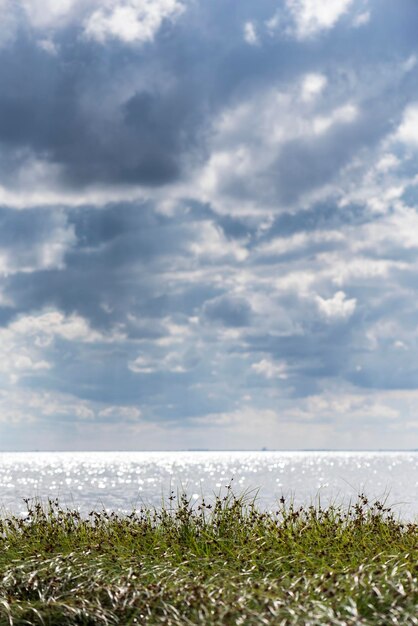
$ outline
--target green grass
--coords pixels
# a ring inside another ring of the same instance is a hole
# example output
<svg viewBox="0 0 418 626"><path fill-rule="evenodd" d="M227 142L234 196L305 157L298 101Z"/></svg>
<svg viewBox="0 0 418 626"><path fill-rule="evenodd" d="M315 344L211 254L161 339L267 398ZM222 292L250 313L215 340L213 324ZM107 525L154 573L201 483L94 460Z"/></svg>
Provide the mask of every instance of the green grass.
<svg viewBox="0 0 418 626"><path fill-rule="evenodd" d="M296 508L282 499L274 513L259 511L254 500L235 496L229 487L225 495L193 507L186 495L170 496L167 506L161 510L143 509L126 516L93 511L85 519L76 511L62 509L57 501L27 503L27 516L3 518L0 523L0 624L91 625L101 624L186 626L191 624L226 625L358 625L362 624L401 625L418 624L418 525L402 523L381 502L369 502L362 494L349 509L337 506Z"/></svg>

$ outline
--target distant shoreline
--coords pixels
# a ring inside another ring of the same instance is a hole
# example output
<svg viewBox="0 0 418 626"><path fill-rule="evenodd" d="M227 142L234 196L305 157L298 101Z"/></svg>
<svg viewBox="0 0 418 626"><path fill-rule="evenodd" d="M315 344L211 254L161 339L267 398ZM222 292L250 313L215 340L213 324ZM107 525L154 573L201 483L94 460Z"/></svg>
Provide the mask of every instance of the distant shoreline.
<svg viewBox="0 0 418 626"><path fill-rule="evenodd" d="M166 450L162 449L146 450L113 449L111 450L92 450L88 449L84 450L70 449L72 450L54 449L12 450L0 450L0 454L5 453L126 453L180 453L191 452L195 453L206 452L214 453L225 452L235 452L239 453L258 452L279 452L281 453L320 452L341 453L339 452L366 453L387 453L391 452L400 453L404 453L418 452L418 448L405 449L387 448L371 448L363 449L341 448L336 449L330 448L308 448L286 449L265 448L263 449L215 449L193 448L188 449Z"/></svg>

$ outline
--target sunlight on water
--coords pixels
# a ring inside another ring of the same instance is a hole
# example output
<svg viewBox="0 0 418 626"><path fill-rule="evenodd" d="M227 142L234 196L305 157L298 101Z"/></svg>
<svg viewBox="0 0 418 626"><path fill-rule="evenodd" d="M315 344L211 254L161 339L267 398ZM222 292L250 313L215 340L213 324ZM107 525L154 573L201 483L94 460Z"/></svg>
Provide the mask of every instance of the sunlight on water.
<svg viewBox="0 0 418 626"><path fill-rule="evenodd" d="M163 497L167 498L172 490L183 489L195 499L223 489L231 480L236 494L247 490L258 491L259 506L273 508L282 494L295 499L296 503L309 504L319 496L324 504L331 501L348 502L362 490L371 497L381 499L386 496L399 514L409 518L418 516L418 452L77 452L34 452L30 453L0 453L0 503L6 511L24 512L23 497L59 497L62 504L79 507L84 513L93 508L103 508L124 512L142 504L159 506Z"/></svg>

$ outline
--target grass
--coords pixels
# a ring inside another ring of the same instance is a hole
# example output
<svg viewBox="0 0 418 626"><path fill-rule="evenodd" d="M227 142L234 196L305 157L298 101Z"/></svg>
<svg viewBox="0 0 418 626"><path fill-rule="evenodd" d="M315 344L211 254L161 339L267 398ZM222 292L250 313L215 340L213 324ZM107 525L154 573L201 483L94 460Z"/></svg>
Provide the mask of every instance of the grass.
<svg viewBox="0 0 418 626"><path fill-rule="evenodd" d="M259 511L255 501L245 496L237 497L229 487L224 495L193 507L186 495L172 496L161 510L143 509L126 516L94 511L84 518L76 511L61 508L58 502L27 501L27 515L23 518L11 516L0 521L0 625L145 625L185 626L195 624L218 625L353 625L369 624L418 625L418 525L411 523L401 523L381 501L369 502L363 494L348 509L337 506L296 508L282 498L275 513Z"/></svg>

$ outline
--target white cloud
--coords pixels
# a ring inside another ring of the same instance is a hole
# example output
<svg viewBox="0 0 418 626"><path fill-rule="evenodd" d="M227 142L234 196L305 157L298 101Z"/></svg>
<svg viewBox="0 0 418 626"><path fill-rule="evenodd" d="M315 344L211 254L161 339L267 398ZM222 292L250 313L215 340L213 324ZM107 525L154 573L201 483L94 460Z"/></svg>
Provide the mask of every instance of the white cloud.
<svg viewBox="0 0 418 626"><path fill-rule="evenodd" d="M388 391L359 391L351 387L330 389L314 396L283 401L277 400L273 410L251 404L251 398L246 394L237 408L221 413L211 413L193 419L194 427L173 421L168 424L161 421L153 423L133 416L138 409L134 407L100 406L96 403L87 403L69 395L16 389L0 390L0 425L21 425L28 433L27 439L23 439L25 448L62 449L73 450L81 446L85 449L137 449L139 441L142 449L185 449L195 447L242 449L259 449L263 446L284 449L301 448L301 441L309 440L311 448L363 448L373 442L376 447L392 447L396 440L401 447L410 448L411 432L417 429L416 410L418 395L416 390ZM68 431L60 432L58 428L50 428L54 417L67 416L73 418L72 429L77 438L69 439ZM117 411L126 408L123 427L116 417ZM26 425L37 423L35 428L28 429ZM97 428L97 421L101 421L100 428Z"/></svg>
<svg viewBox="0 0 418 626"><path fill-rule="evenodd" d="M184 354L177 350L160 355L152 356L146 354L138 356L136 359L128 363L128 367L132 372L140 374L149 374L159 372L184 373L188 369L184 363Z"/></svg>
<svg viewBox="0 0 418 626"><path fill-rule="evenodd" d="M58 47L54 41L50 39L42 39L38 41L38 46L43 50L49 54L50 54L54 56L58 54Z"/></svg>
<svg viewBox="0 0 418 626"><path fill-rule="evenodd" d="M385 173L399 166L401 162L397 156L390 152L382 155L382 156L377 163L376 168L379 172Z"/></svg>
<svg viewBox="0 0 418 626"><path fill-rule="evenodd" d="M69 416L83 421L95 419L95 412L89 403L85 402L66 394L43 392L36 392L32 394L28 394L28 410L32 409L34 414L34 418L47 417Z"/></svg>
<svg viewBox="0 0 418 626"><path fill-rule="evenodd" d="M304 76L301 87L301 96L303 101L308 102L312 101L322 92L325 87L327 83L327 78L323 74L317 73L310 73Z"/></svg>
<svg viewBox="0 0 418 626"><path fill-rule="evenodd" d="M21 376L35 372L39 372L43 370L48 370L52 367L51 363L44 358L41 350L36 347L26 343L22 338L14 336L13 333L6 329L0 330L0 372L10 383L15 384Z"/></svg>
<svg viewBox="0 0 418 626"><path fill-rule="evenodd" d="M194 185L194 195L199 194L203 201L210 202L219 213L263 214L279 211L274 171L277 167L277 162L285 153L287 142L307 140L312 143L318 137L322 137L340 127L355 123L360 113L357 105L351 101L332 107L322 115L315 114L315 96L326 82L318 75L306 79L305 96L308 100L303 101L303 88L299 79L285 89L271 88L233 107L224 110L214 122L212 136L209 143L210 156L203 168L198 173ZM314 109L307 113L307 107Z"/></svg>
<svg viewBox="0 0 418 626"><path fill-rule="evenodd" d="M258 43L258 38L255 26L251 21L249 21L245 23L244 28L244 38L246 42L250 45L257 45Z"/></svg>
<svg viewBox="0 0 418 626"><path fill-rule="evenodd" d="M90 7L97 3L97 0L20 0L20 4L33 27L40 29L60 28L66 25Z"/></svg>
<svg viewBox="0 0 418 626"><path fill-rule="evenodd" d="M353 26L357 28L365 25L370 22L371 15L370 11L364 11L355 16L353 20Z"/></svg>
<svg viewBox="0 0 418 626"><path fill-rule="evenodd" d="M277 378L282 379L287 379L288 377L286 364L282 362L275 363L268 359L263 359L258 362L253 364L252 364L251 368L258 374L263 376L268 379L273 379Z"/></svg>
<svg viewBox="0 0 418 626"><path fill-rule="evenodd" d="M350 103L334 109L328 116L318 116L313 119L313 129L314 133L320 135L328 131L329 129L338 124L348 124L353 122L358 116L358 110L356 106Z"/></svg>
<svg viewBox="0 0 418 626"><path fill-rule="evenodd" d="M126 43L137 43L141 44L152 41L160 28L164 20L174 21L184 10L184 6L177 0L130 0L123 3L117 2L107 2L104 7L100 7L89 16L85 23L85 35L102 43L111 38L119 39Z"/></svg>
<svg viewBox="0 0 418 626"><path fill-rule="evenodd" d="M372 245L374 249L383 253L388 250L390 246L409 249L414 248L418 248L418 216L415 208L405 206L400 203L399 206L395 206L391 212L380 220L365 226L363 232L362 242L357 242L353 241L353 249L360 249ZM402 263L401 258L398 263Z"/></svg>
<svg viewBox="0 0 418 626"><path fill-rule="evenodd" d="M394 137L402 142L413 147L418 147L418 104L413 104L406 108L404 112L403 119Z"/></svg>
<svg viewBox="0 0 418 626"><path fill-rule="evenodd" d="M414 55L409 56L406 60L402 65L402 70L407 73L408 72L412 71L416 66L418 62L417 56L413 54Z"/></svg>
<svg viewBox="0 0 418 626"><path fill-rule="evenodd" d="M234 411L207 415L195 420L203 441L210 442L215 449L219 447L219 439L224 447L256 449L266 445L272 448L300 448L300 441L309 441L311 448L364 448L366 441L378 441L380 445L389 447L393 438L392 428L398 425L402 428L404 421L400 419L402 415L410 416L413 423L410 428L416 428L414 403L417 398L417 391L396 392L384 391L372 391L360 392L352 388L331 388L309 397L283 401L283 398L277 398L274 410L248 405L248 400L243 398L245 403ZM402 444L408 446L407 437Z"/></svg>
<svg viewBox="0 0 418 626"><path fill-rule="evenodd" d="M141 415L141 410L134 406L108 406L98 411L98 417L108 419L114 419L118 421L135 421L139 419Z"/></svg>
<svg viewBox="0 0 418 626"><path fill-rule="evenodd" d="M45 345L57 337L70 341L79 341L89 343L100 341L112 341L116 339L120 339L122 335L115 334L103 335L97 331L93 330L85 319L75 313L67 317L62 313L58 311L50 311L36 315L23 316L11 323L4 332L8 332L20 337L34 337L37 342L41 345Z"/></svg>
<svg viewBox="0 0 418 626"><path fill-rule="evenodd" d="M316 296L316 302L319 310L324 317L331 320L334 319L347 319L353 314L356 307L356 299L347 299L346 294L342 291L337 291L333 297L329 299L325 299L319 296Z"/></svg>
<svg viewBox="0 0 418 626"><path fill-rule="evenodd" d="M318 275L316 271L305 269L307 270L294 270L291 266L287 272L271 281L271 285L279 292L293 292L302 295L308 295L311 291L312 287L318 279Z"/></svg>
<svg viewBox="0 0 418 626"><path fill-rule="evenodd" d="M177 324L172 321L170 317L166 317L168 318L163 319L161 323L165 330L166 334L162 337L155 340L156 345L163 347L171 346L177 344L181 344L185 342L191 336L192 332L192 327L188 325L184 324ZM193 321L190 322L193 324Z"/></svg>
<svg viewBox="0 0 418 626"><path fill-rule="evenodd" d="M396 350L408 350L408 344L415 344L417 333L417 329L406 326L399 320L394 318L382 318L372 323L367 330L366 335L368 349L374 350L378 350L382 344L386 344L391 343Z"/></svg>
<svg viewBox="0 0 418 626"><path fill-rule="evenodd" d="M332 254L324 254L321 259L326 269L323 270L324 275L328 275L334 284L340 286L348 284L355 279L360 280L367 280L371 278L387 278L390 274L391 270L406 270L409 266L405 262L388 259L378 259L368 258L367 256L355 255L351 258L346 258Z"/></svg>
<svg viewBox="0 0 418 626"><path fill-rule="evenodd" d="M348 9L352 3L352 0L286 0L287 7L291 14L294 21L295 27L294 33L297 38L302 39L308 38L316 35L323 30L331 29Z"/></svg>
<svg viewBox="0 0 418 626"><path fill-rule="evenodd" d="M343 232L335 230L323 231L315 231L311 233L307 232L300 232L288 237L278 237L273 239L267 243L261 245L256 251L262 256L279 255L293 252L304 248L310 245L332 243L342 243L347 239Z"/></svg>
<svg viewBox="0 0 418 626"><path fill-rule="evenodd" d="M400 414L399 407L393 405L392 398L393 394L389 392L371 393L364 393L364 394L335 389L332 389L321 394L312 396L301 402L299 406L290 410L288 414L297 419L307 419L315 421L322 418L329 418L336 422L343 420L349 425L354 420L371 420L381 424L381 419L390 420L396 420Z"/></svg>
<svg viewBox="0 0 418 626"><path fill-rule="evenodd" d="M81 400L71 394L27 389L11 386L6 389L0 389L0 422L8 425L21 423L25 424L67 416L72 420L73 427L77 427L76 424L82 424L98 422L134 423L139 423L142 413L138 406L126 405L113 405L105 406L101 403ZM48 449L48 441L44 439L34 447L32 443L32 448L40 446ZM74 442L62 441L60 447L74 446ZM50 423L49 430L53 431Z"/></svg>
<svg viewBox="0 0 418 626"><path fill-rule="evenodd" d="M136 373L142 373L146 374L153 373L158 371L158 365L151 359L146 356L138 356L135 360L130 362L128 366L130 370Z"/></svg>
<svg viewBox="0 0 418 626"><path fill-rule="evenodd" d="M203 221L198 223L193 241L190 245L190 251L195 255L202 258L217 258L230 257L238 261L244 261L248 255L247 248L236 241L228 241L220 228L211 221Z"/></svg>
<svg viewBox="0 0 418 626"><path fill-rule="evenodd" d="M7 377L12 383L16 383L22 375L33 372L51 369L53 365L44 354L52 346L55 339L59 338L67 341L87 343L102 342L110 342L123 339L123 335L115 332L104 335L92 329L83 317L75 315L66 316L56 310L43 313L23 316L12 322L7 326L0 329L0 373Z"/></svg>
<svg viewBox="0 0 418 626"><path fill-rule="evenodd" d="M129 202L142 202L152 197L152 193L140 186L122 187L107 185L93 185L87 189L73 189L59 188L60 173L57 167L51 165L49 175L42 180L34 181L33 186L27 178L23 185L19 184L0 185L0 204L11 208L24 209L31 207L61 206L72 207L78 207L87 205L102 206L112 202L124 201ZM154 195L158 196L157 190Z"/></svg>
<svg viewBox="0 0 418 626"><path fill-rule="evenodd" d="M184 5L178 0L22 0L18 4L8 0L0 0L0 9L2 9L2 22L0 30L0 44L14 38L19 18L19 12L23 11L32 28L49 35L54 31L72 24L82 24L87 37L103 42L111 38L119 39L127 43L143 43L152 41L165 20L174 21L184 10ZM49 53L56 54L56 48L49 36L39 41L39 46Z"/></svg>
<svg viewBox="0 0 418 626"><path fill-rule="evenodd" d="M280 11L276 11L273 15L272 17L265 21L265 25L270 35L273 35L279 26L281 21L280 15Z"/></svg>

